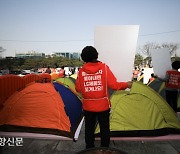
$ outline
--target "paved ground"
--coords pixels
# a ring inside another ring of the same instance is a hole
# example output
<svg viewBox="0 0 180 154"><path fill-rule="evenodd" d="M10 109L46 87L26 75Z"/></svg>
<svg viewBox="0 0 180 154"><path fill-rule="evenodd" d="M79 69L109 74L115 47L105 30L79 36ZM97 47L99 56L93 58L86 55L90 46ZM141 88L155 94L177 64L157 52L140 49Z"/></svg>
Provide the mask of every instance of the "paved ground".
<svg viewBox="0 0 180 154"><path fill-rule="evenodd" d="M84 150L85 149L84 136L84 126L83 124L78 141L75 142L71 141L48 140L46 139L39 139L23 138L23 146L19 147L15 146L14 147L6 146L0 147L0 153L5 154L74 154ZM129 154L180 154L180 140L172 141L122 141L112 140L110 144L110 148L115 148L125 152ZM99 147L100 143L99 139L98 141L95 141L96 147Z"/></svg>
<svg viewBox="0 0 180 154"><path fill-rule="evenodd" d="M23 146L19 147L20 146L10 146L12 147L5 145L6 146L0 146L0 150L0 154L73 154L78 153L84 151L85 147L84 136L84 123L81 129L78 141L74 142L70 140L59 140L41 139L23 138ZM158 141L157 140L153 141L148 141L144 140L140 141L136 141L116 140L111 140L110 144L110 148L114 148L127 153L130 154L180 154L180 138L178 137L179 139L174 140ZM96 147L100 147L100 141L96 139L95 143ZM180 114L178 114L178 118L180 119ZM0 145L1 145L1 137L0 139Z"/></svg>

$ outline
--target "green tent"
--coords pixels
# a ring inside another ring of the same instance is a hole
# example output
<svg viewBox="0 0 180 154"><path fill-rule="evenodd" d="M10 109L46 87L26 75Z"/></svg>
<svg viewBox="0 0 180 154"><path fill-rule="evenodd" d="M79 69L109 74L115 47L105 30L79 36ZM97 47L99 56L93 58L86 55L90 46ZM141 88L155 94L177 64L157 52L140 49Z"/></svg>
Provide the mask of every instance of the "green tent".
<svg viewBox="0 0 180 154"><path fill-rule="evenodd" d="M166 100L165 95L165 82L163 82L157 79L155 79L155 80L151 82L148 86L150 87L157 92ZM178 97L177 107L180 112L180 94Z"/></svg>
<svg viewBox="0 0 180 154"><path fill-rule="evenodd" d="M125 136L156 136L168 134L173 133L180 133L180 123L176 115L176 114L166 101L162 98L159 94L149 87L139 82L134 82L132 87L129 92L125 91L117 91L112 94L111 97L112 108L110 116L110 129L112 137ZM100 131L99 125L97 125L95 132L96 136L98 136Z"/></svg>
<svg viewBox="0 0 180 154"><path fill-rule="evenodd" d="M81 94L76 91L75 88L75 79L71 77L65 77L63 78L59 78L54 81L62 84L68 88L74 93L81 99Z"/></svg>

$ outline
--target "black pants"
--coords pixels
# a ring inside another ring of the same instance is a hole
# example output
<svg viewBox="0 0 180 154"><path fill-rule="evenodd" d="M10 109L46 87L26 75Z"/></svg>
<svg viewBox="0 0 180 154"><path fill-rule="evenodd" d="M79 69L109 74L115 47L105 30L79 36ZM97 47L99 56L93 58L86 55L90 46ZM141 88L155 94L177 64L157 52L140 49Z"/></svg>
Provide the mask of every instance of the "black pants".
<svg viewBox="0 0 180 154"><path fill-rule="evenodd" d="M166 100L171 107L172 107L175 112L177 112L177 106L178 92L177 90L175 91L166 90Z"/></svg>
<svg viewBox="0 0 180 154"><path fill-rule="evenodd" d="M110 139L110 135L109 120L110 110L105 110L107 111L99 112L94 112L84 111L85 121L85 138L86 148L90 148L94 147L94 142L95 138L94 134L95 128L96 120L98 120L100 127L101 146L104 147L109 147Z"/></svg>

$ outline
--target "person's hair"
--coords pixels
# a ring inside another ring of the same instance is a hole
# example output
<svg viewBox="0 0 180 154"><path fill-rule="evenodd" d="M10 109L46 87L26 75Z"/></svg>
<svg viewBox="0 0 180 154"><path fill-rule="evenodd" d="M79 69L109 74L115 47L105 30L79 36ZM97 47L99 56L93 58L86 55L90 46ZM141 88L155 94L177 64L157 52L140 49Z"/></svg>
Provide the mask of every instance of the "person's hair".
<svg viewBox="0 0 180 154"><path fill-rule="evenodd" d="M87 46L82 50L81 57L84 62L94 62L92 61L97 60L98 56L98 52L97 51L94 47L90 46Z"/></svg>
<svg viewBox="0 0 180 154"><path fill-rule="evenodd" d="M174 61L172 64L172 68L178 70L180 67L180 61Z"/></svg>
<svg viewBox="0 0 180 154"><path fill-rule="evenodd" d="M151 73L151 77L155 77L154 73Z"/></svg>

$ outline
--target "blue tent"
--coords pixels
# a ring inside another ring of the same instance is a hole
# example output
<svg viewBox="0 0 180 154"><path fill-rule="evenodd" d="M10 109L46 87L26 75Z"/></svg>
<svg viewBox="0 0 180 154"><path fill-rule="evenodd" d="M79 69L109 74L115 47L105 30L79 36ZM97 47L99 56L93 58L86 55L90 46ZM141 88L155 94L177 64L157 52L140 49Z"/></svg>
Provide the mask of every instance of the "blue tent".
<svg viewBox="0 0 180 154"><path fill-rule="evenodd" d="M59 93L63 100L65 107L66 114L67 114L70 120L71 126L71 131L77 130L75 129L78 127L79 123L77 123L77 121L81 121L83 116L82 103L80 100L70 89L63 85L57 82L56 82L54 83L53 83L55 88Z"/></svg>

